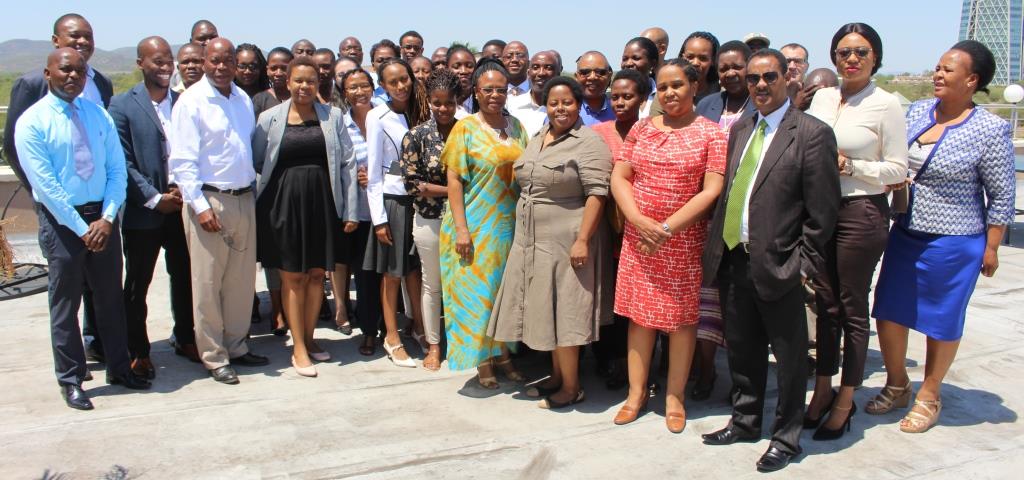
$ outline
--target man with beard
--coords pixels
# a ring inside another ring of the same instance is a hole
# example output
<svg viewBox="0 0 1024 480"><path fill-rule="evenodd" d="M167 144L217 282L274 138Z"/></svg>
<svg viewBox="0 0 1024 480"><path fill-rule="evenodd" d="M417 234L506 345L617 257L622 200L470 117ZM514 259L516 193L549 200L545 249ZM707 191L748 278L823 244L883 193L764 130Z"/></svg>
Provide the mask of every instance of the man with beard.
<svg viewBox="0 0 1024 480"><path fill-rule="evenodd" d="M124 284L124 305L128 328L128 345L132 360L132 370L138 375L151 379L155 377L155 368L150 359L150 344L146 324L148 308L146 298L160 251L164 248L166 269L170 277L171 310L174 324L171 342L176 353L194 362L199 360L194 338L191 285L189 259L181 213L183 203L180 191L169 177L167 166L171 112L179 94L169 89L171 75L174 69L170 45L162 37L147 37L137 45L137 63L144 79L129 91L112 98L110 110L123 147L129 177L126 203L122 223L123 246L126 269Z"/></svg>
<svg viewBox="0 0 1024 480"><path fill-rule="evenodd" d="M615 115L607 95L607 91L612 77L612 70L607 59L602 53L595 51L590 51L583 54L577 61L577 66L575 74L576 79L582 87L584 100L579 113L584 125L590 126L615 119Z"/></svg>

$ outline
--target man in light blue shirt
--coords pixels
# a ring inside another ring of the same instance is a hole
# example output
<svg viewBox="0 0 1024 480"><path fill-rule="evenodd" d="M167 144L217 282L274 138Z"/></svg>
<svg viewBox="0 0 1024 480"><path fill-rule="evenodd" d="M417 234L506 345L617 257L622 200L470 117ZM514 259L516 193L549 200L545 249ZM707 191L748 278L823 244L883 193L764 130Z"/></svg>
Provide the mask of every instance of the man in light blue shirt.
<svg viewBox="0 0 1024 480"><path fill-rule="evenodd" d="M610 100L607 94L608 88L611 82L613 72L607 59L602 53L595 51L588 51L578 58L575 76L582 88L584 101L580 109L580 117L584 125L589 126L615 119L615 114L611 107Z"/></svg>
<svg viewBox="0 0 1024 480"><path fill-rule="evenodd" d="M86 85L87 69L84 57L73 48L59 48L49 55L44 73L50 92L21 115L17 122L15 145L39 208L39 244L48 263L51 336L56 375L65 401L70 408L88 410L94 407L81 387L87 373L85 353L77 318L84 282L92 288L98 328L102 338L107 370L107 384L120 384L132 389L149 389L150 383L130 372L121 284L122 261L120 239L114 225L118 211L126 197L127 175L123 150L111 117L98 105L79 96Z"/></svg>

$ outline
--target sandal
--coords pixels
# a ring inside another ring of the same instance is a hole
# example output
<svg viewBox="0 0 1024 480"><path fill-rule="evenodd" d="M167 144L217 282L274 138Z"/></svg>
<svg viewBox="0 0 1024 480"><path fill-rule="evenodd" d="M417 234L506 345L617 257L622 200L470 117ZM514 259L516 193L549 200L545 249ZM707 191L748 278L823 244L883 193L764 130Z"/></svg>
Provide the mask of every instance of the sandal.
<svg viewBox="0 0 1024 480"><path fill-rule="evenodd" d="M904 408L908 406L912 392L909 378L905 385L900 387L889 385L884 386L880 392L875 398L868 402L864 409L866 413L874 415L886 414L896 408Z"/></svg>
<svg viewBox="0 0 1024 480"><path fill-rule="evenodd" d="M363 335L363 339L358 351L362 355L366 356L370 356L374 355L376 348L376 338L372 336Z"/></svg>
<svg viewBox="0 0 1024 480"><path fill-rule="evenodd" d="M575 396L568 401L560 402L554 400L551 395L548 396L539 402L538 407L544 409L559 409L574 405L583 402L585 399L585 393L581 388Z"/></svg>
<svg viewBox="0 0 1024 480"><path fill-rule="evenodd" d="M923 433L928 430L937 423L942 407L942 403L940 399L935 400L914 400L914 407L919 407L929 413L927 415L913 410L909 411L900 423L900 430L906 433Z"/></svg>
<svg viewBox="0 0 1024 480"><path fill-rule="evenodd" d="M518 371L515 368L510 357L500 361L492 363L499 367L506 378L511 381L516 382L523 382L527 379Z"/></svg>
<svg viewBox="0 0 1024 480"><path fill-rule="evenodd" d="M561 384L556 386L548 387L543 386L538 383L535 385L528 388L525 393L528 397L535 398L546 397L550 395L555 393L561 389Z"/></svg>
<svg viewBox="0 0 1024 480"><path fill-rule="evenodd" d="M478 373L477 380L480 386L485 389L494 390L500 387L496 377L493 373L493 365L491 361L487 361L478 366ZM491 374L486 377L479 369L486 366L490 370Z"/></svg>
<svg viewBox="0 0 1024 480"><path fill-rule="evenodd" d="M386 338L382 343L388 357L394 365L407 368L415 368L416 364L407 354L405 360L400 360L395 357L395 353L400 349L404 351L405 347L401 342L397 345L393 346L389 345Z"/></svg>
<svg viewBox="0 0 1024 480"><path fill-rule="evenodd" d="M441 363L439 346L436 358L432 357L430 349L426 350L426 356L423 361L423 367L430 371L436 371L440 370ZM437 347L432 345L431 347Z"/></svg>

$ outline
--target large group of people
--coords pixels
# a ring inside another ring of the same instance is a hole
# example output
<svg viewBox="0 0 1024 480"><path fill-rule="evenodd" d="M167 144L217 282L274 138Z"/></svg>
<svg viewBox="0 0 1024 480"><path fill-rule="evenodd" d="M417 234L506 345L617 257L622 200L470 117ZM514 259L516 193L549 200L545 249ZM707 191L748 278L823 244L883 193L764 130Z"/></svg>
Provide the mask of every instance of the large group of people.
<svg viewBox="0 0 1024 480"><path fill-rule="evenodd" d="M455 43L424 56L425 39L415 31L371 44L367 70L361 40L345 37L334 52L304 39L266 52L250 42L236 46L205 19L194 24L189 42L176 51L161 37L146 37L137 46L141 83L114 97L110 81L88 63L94 48L92 26L79 14L57 18L45 68L25 74L13 86L5 140L8 160L37 202L40 244L49 265L49 301L56 376L68 407L94 408L81 384L90 379L86 356L105 362L108 383L146 390L156 378L146 329L147 295L161 248L170 277L174 349L226 385L239 383L235 367L270 363L247 348L258 263L263 266L273 298L273 331L292 334L291 364L297 374L312 378L331 354L317 344L315 326L325 311L325 278L334 286L336 327L347 336L360 329L359 354L374 355L379 345L398 367L476 369L479 388L498 389L498 376L524 383L511 351L550 351L551 374L524 390L544 408L558 410L584 401L580 351L590 344L610 388L629 387L614 424L636 421L652 397L652 364L660 341L666 428L677 434L686 428L686 400L706 400L714 390L716 350L727 349L732 415L725 428L702 436L708 445L760 440L770 353L775 357L779 399L768 449L755 465L762 471L779 470L799 454L802 429L823 441L843 436L858 410L854 391L863 382L871 317L875 317L887 376L885 387L862 407L870 415L909 407L899 429L923 433L939 420L942 384L963 334L966 308L979 274L994 275L999 243L1014 214L1013 150L1009 123L971 102L993 79L995 64L989 49L974 40L957 43L937 61L933 98L914 102L905 116L897 98L872 82L883 62L883 40L869 24L851 23L838 28L828 48L835 70L808 71L808 49L793 42L776 51L761 33L723 43L703 30L687 36L676 58L666 58L670 34L657 27L625 42L617 70L601 51L585 52L567 77L557 50L529 51L524 42L492 40L478 53ZM909 328L927 335L927 366L915 397L905 364ZM813 392L806 406L810 338L816 345ZM813 338L805 320L808 291L818 318ZM400 334L411 335L424 355L421 363L406 349ZM350 308L348 286L354 277L357 306ZM871 301L872 276L881 259L880 275ZM84 328L78 328L78 309L84 303Z"/></svg>

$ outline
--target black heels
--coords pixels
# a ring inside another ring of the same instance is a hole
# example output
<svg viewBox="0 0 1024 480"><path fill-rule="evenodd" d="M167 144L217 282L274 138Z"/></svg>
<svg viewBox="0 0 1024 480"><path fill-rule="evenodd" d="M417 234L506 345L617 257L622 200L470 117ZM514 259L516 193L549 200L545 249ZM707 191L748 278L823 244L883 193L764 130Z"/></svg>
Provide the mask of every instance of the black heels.
<svg viewBox="0 0 1024 480"><path fill-rule="evenodd" d="M803 429L816 429L825 417L827 412L831 410L839 395L837 389L832 389L832 398L826 407L822 409L818 418L816 419L812 419L805 414L803 420Z"/></svg>
<svg viewBox="0 0 1024 480"><path fill-rule="evenodd" d="M852 403L847 417L843 424L836 430L831 430L822 425L816 430L812 437L815 440L821 441L834 440L842 437L845 432L849 432L851 429L851 421L857 410L856 403ZM838 407L833 407L837 410L848 410Z"/></svg>

